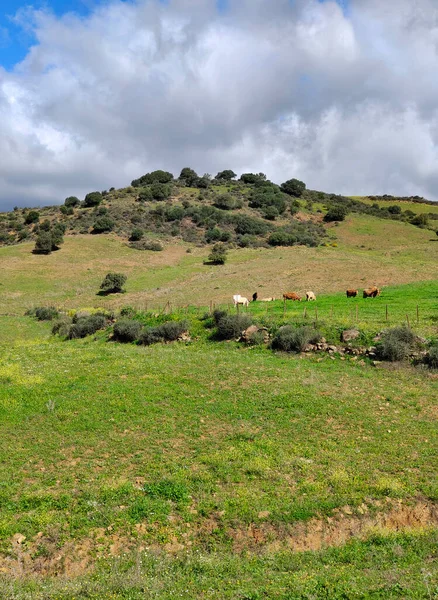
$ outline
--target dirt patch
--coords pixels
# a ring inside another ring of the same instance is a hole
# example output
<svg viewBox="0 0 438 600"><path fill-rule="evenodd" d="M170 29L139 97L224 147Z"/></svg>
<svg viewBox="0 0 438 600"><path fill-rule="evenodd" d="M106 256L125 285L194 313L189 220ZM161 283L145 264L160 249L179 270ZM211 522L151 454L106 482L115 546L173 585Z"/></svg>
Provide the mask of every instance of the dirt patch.
<svg viewBox="0 0 438 600"><path fill-rule="evenodd" d="M296 552L313 551L333 546L339 546L354 538L364 539L373 531L388 532L394 532L425 529L438 526L438 508L436 504L425 501L420 501L411 506L405 505L400 501L396 502L387 499L388 510L382 510L376 514L370 515L371 510L378 508L380 503L375 502L371 505L363 504L355 509L355 515L352 508L348 506L335 510L332 517L314 518L305 523L300 523L293 525L284 525L280 527L268 523L250 524L246 529L230 529L228 533L234 542L234 550L238 552L257 549L270 552L288 548Z"/></svg>
<svg viewBox="0 0 438 600"><path fill-rule="evenodd" d="M233 543L233 551L238 552L272 553L287 550L295 552L314 551L344 544L353 538L362 539L377 531L382 533L428 529L438 527L438 505L423 499L411 505L388 499L384 501L376 501L353 508L346 506L334 511L331 517L314 518L305 523L287 524L277 524L269 523L270 512L262 511L258 515L260 522L250 524L246 527L228 527L226 533ZM152 533L153 524L142 523L137 525L135 535L119 534L112 531L112 527L105 529L96 529L90 537L81 540L71 541L60 547L56 536L44 536L41 532L31 540L26 540L25 535L15 534L11 541L9 556L0 556L0 573L19 578L26 575L76 577L92 570L97 559L104 556L116 556L143 548L142 541ZM180 535L171 534L171 528L168 529L169 539L161 545L148 543L148 548L159 553L176 554L202 543L216 530L221 529L224 513L218 513L190 528ZM169 524L182 525L177 517L171 517Z"/></svg>

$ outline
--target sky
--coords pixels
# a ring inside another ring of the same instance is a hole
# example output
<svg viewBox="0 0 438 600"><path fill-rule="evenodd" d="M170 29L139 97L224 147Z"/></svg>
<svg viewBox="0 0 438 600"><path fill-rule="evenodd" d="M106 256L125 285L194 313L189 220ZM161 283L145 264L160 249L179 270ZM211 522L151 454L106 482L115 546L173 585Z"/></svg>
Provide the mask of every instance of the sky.
<svg viewBox="0 0 438 600"><path fill-rule="evenodd" d="M194 168L200 175L230 168L237 173L262 171L277 184L296 176L313 189L352 195L371 194L419 195L438 201L438 2L429 0L192 0L1 0L0 17L0 209L62 203L67 196L129 185L131 180L160 167L177 175L184 166Z"/></svg>

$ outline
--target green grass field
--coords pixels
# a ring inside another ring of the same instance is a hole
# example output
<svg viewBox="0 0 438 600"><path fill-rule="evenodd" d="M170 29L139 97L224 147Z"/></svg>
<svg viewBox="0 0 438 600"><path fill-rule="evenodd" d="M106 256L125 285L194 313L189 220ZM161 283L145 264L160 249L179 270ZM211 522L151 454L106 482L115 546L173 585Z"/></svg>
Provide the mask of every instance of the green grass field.
<svg viewBox="0 0 438 600"><path fill-rule="evenodd" d="M197 320L211 303L228 308L233 293L281 296L284 290L315 290L317 303L253 303L248 310L256 320L270 324L314 322L334 341L345 326L357 325L366 336L407 321L421 334L433 339L438 333L437 243L432 243L429 232L405 224L356 215L333 229L338 247L232 250L228 264L219 268L202 265L208 249L176 244L159 253L131 251L113 236L71 236L60 251L47 257L31 255L29 243L1 249L0 331L0 597L6 600L153 599L197 598L262 599L434 598L438 596L437 375L434 370L319 355L307 356L279 354L263 347L250 348L233 342L212 342ZM111 309L126 305L162 309L167 301L193 323L192 342L145 347L108 342L105 331L81 340L65 341L51 335L51 324L23 316L26 309L39 304L70 308L104 305ZM127 293L105 298L96 296L100 281L110 269L128 274ZM344 289L374 284L382 286L382 295L374 299L346 299Z"/></svg>
<svg viewBox="0 0 438 600"><path fill-rule="evenodd" d="M359 196L351 196L352 199L360 200L362 202L369 204L377 203L380 207L384 207L396 205L400 207L402 211L409 210L417 214L422 214L429 213L438 214L438 203L432 204L426 204L426 203L392 200L388 201L384 200L375 200L367 197Z"/></svg>

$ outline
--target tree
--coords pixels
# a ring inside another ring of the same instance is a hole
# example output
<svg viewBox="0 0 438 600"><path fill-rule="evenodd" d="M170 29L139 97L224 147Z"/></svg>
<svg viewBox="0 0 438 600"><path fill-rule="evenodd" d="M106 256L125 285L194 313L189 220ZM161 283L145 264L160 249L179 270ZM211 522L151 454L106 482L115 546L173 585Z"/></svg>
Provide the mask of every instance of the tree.
<svg viewBox="0 0 438 600"><path fill-rule="evenodd" d="M180 181L184 182L187 187L196 187L197 183L198 183L199 177L193 169L186 167L181 170L181 172L179 178Z"/></svg>
<svg viewBox="0 0 438 600"><path fill-rule="evenodd" d="M220 243L216 243L213 247L211 252L208 257L208 261L213 264L221 265L225 264L227 257L227 250L224 244Z"/></svg>
<svg viewBox="0 0 438 600"><path fill-rule="evenodd" d="M84 202L84 206L87 207L91 207L98 206L102 201L102 196L101 192L95 191L97 192L92 192L87 194L85 197Z"/></svg>
<svg viewBox="0 0 438 600"><path fill-rule="evenodd" d="M256 174L252 173L245 173L241 175L240 179L243 183L250 184L255 184L263 182L267 179L265 174L263 173Z"/></svg>
<svg viewBox="0 0 438 600"><path fill-rule="evenodd" d="M24 220L25 224L31 224L35 223L39 221L39 212L34 210L30 210L26 215Z"/></svg>
<svg viewBox="0 0 438 600"><path fill-rule="evenodd" d="M79 205L80 204L80 200L77 197L73 196L69 196L71 197L67 197L64 202L64 205L68 207L75 207Z"/></svg>
<svg viewBox="0 0 438 600"><path fill-rule="evenodd" d="M151 192L153 199L158 200L166 200L170 197L171 193L171 186L167 184L159 183L155 183L151 185Z"/></svg>
<svg viewBox="0 0 438 600"><path fill-rule="evenodd" d="M143 230L139 228L134 228L132 231L130 238L130 241L138 241L142 239L144 234Z"/></svg>
<svg viewBox="0 0 438 600"><path fill-rule="evenodd" d="M33 252L36 254L50 254L52 251L52 237L50 232L42 230L37 236L36 241L35 247Z"/></svg>
<svg viewBox="0 0 438 600"><path fill-rule="evenodd" d="M337 205L339 206L332 206L328 211L324 217L324 222L342 221L346 218L347 211L343 206Z"/></svg>
<svg viewBox="0 0 438 600"><path fill-rule="evenodd" d="M162 170L157 170L150 173L147 173L139 178L132 181L131 184L134 187L141 187L155 183L170 183L173 179L173 174Z"/></svg>
<svg viewBox="0 0 438 600"><path fill-rule="evenodd" d="M49 222L49 228L41 227L37 236L35 247L32 253L39 254L49 254L53 251L58 250L60 245L63 243L63 236L65 232L65 226L60 223L55 223L52 227ZM44 221L42 225L47 224Z"/></svg>
<svg viewBox="0 0 438 600"><path fill-rule="evenodd" d="M118 273L108 273L105 277L100 286L100 290L105 294L116 293L120 293L124 291L123 287L126 282L127 278L124 274Z"/></svg>
<svg viewBox="0 0 438 600"><path fill-rule="evenodd" d="M220 172L216 175L216 179L219 180L226 181L230 181L236 177L237 175L232 170L228 169Z"/></svg>
<svg viewBox="0 0 438 600"><path fill-rule="evenodd" d="M150 187L146 187L141 189L138 196L138 200L142 202L148 201L152 201L153 197L152 192Z"/></svg>
<svg viewBox="0 0 438 600"><path fill-rule="evenodd" d="M291 196L297 197L301 197L306 188L305 183L297 179L293 178L281 184L281 190L285 193Z"/></svg>

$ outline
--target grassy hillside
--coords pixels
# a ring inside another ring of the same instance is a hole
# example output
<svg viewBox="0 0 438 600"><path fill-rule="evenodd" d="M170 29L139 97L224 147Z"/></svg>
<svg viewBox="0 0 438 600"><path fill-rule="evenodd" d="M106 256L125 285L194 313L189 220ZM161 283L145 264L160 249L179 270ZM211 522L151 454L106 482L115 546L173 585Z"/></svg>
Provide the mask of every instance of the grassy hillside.
<svg viewBox="0 0 438 600"><path fill-rule="evenodd" d="M72 229L60 250L47 256L32 254L33 240L0 248L0 598L7 600L150 599L201 598L257 599L262 598L434 598L438 593L438 513L436 411L437 371L405 364L373 365L371 361L322 353L309 356L278 354L266 348L213 341L200 318L211 303L228 309L234 294L282 297L283 291L316 292L315 303L250 303L247 313L273 329L283 323L315 323L332 342L343 328L356 325L367 340L386 327L406 322L427 338L438 337L438 239L433 231L400 220L350 210L344 222L326 224L322 245L271 247L256 236L249 247L240 247L235 237L225 266L203 265L211 249L204 239L212 224L196 227L196 239L184 239L193 226L182 218L178 235L171 235L172 222L151 228L146 237L163 242L163 252L131 249L122 226L140 206L148 214L152 206L139 205L131 191L115 190L107 208L122 214L119 231L94 236ZM192 342L143 346L111 343L105 330L81 340L65 341L51 334L51 325L23 315L32 306L55 306L64 310L103 306L113 310L128 306L162 312L169 301L179 316L190 319ZM276 217L273 227L284 227L292 218L320 222L328 206L301 199L298 213ZM104 275L111 270L127 274L126 294L96 295ZM381 286L382 294L375 299L345 298L346 287ZM260 221L258 211L245 204L238 211ZM48 208L44 216L58 220L58 209ZM182 187L181 194L191 197L200 191ZM184 202L181 196L168 204L169 209Z"/></svg>

